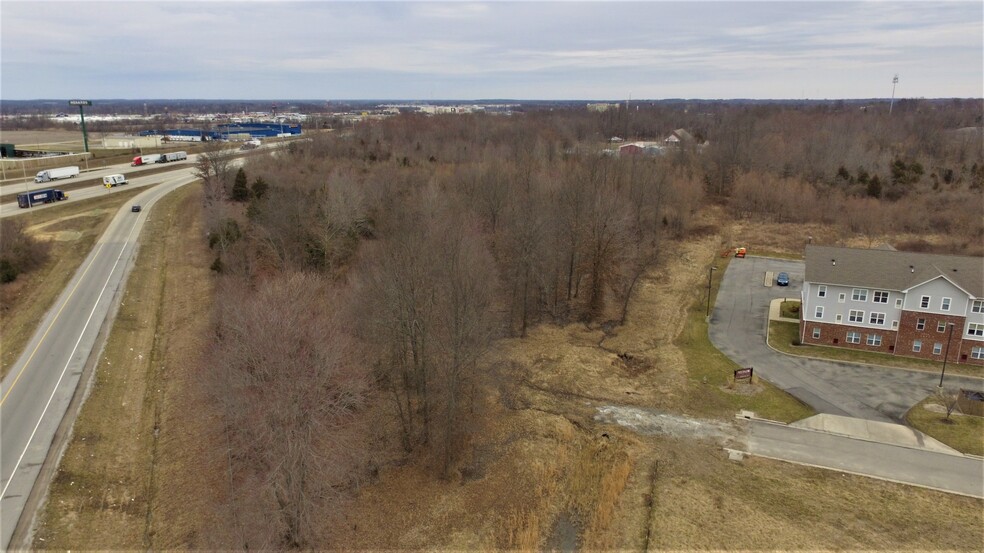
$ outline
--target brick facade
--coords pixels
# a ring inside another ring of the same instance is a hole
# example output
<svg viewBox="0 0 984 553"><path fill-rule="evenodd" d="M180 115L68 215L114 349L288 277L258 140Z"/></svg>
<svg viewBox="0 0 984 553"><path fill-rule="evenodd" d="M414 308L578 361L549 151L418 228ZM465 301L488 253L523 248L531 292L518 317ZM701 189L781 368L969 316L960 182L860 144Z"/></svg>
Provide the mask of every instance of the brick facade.
<svg viewBox="0 0 984 553"><path fill-rule="evenodd" d="M906 311L903 310L898 331L876 329L839 324L800 320L800 334L803 344L843 347L865 351L871 351L942 362L944 354L947 350L947 342L949 335L949 322L954 324L953 334L949 347L948 362L984 366L984 359L973 359L970 352L974 346L984 347L984 341L964 340L963 333L965 317ZM869 333L883 336L881 346L870 346L866 344ZM847 334L850 330L860 333L860 344L847 343ZM921 351L913 352L913 342L921 339ZM812 338L815 327L820 329L820 339ZM920 319L924 319L924 330L916 330ZM941 353L933 354L935 344L941 344ZM943 322L943 332L938 330Z"/></svg>
<svg viewBox="0 0 984 553"><path fill-rule="evenodd" d="M966 317L909 311L902 311L899 327L899 337L897 347L897 354L912 357L938 361L942 361L944 355L947 351L947 343L949 338L949 350L948 362L960 362L960 345ZM913 352L913 343L917 340L922 341L921 352ZM942 349L940 353L934 354L934 344L940 344ZM924 320L924 330L918 330L918 324L920 320ZM948 326L951 322L954 326L952 340Z"/></svg>
<svg viewBox="0 0 984 553"><path fill-rule="evenodd" d="M959 350L959 358L958 363L965 364L984 366L984 359L973 359L971 356L971 351L973 347L984 347L984 342L962 339L959 346L957 345L956 330L951 347L951 358L953 349L955 348Z"/></svg>
<svg viewBox="0 0 984 553"><path fill-rule="evenodd" d="M835 346L884 353L893 353L896 342L896 332L891 330L866 328L841 324L825 323L814 321L806 321L800 320L800 335L804 344ZM860 334L860 343L852 344L847 341L847 335L851 330ZM867 345L868 336L873 334L881 337L881 346L876 346ZM819 339L812 338L815 327L820 329L820 335Z"/></svg>

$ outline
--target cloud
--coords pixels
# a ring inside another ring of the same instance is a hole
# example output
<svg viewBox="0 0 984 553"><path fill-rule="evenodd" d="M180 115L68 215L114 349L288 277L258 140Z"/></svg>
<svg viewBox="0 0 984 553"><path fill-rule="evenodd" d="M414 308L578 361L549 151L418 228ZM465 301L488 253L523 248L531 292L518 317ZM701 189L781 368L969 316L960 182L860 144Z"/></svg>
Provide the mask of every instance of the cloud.
<svg viewBox="0 0 984 553"><path fill-rule="evenodd" d="M61 88L91 90L104 97L139 97L164 88L186 98L207 92L223 97L331 97L336 91L357 92L356 96L400 98L437 83L481 96L513 96L509 92L539 90L542 97L597 98L600 90L625 91L658 82L691 87L690 97L724 97L739 89L748 97L776 97L776 91L788 91L790 75L803 82L797 88L830 91L832 97L863 97L883 73L899 72L925 79L918 93L925 96L981 95L984 12L980 4L965 2L498 2L479 3L463 2L31 2L4 0L0 32L2 98L50 97L54 82ZM727 90L714 88L727 81ZM169 78L155 79L154 71Z"/></svg>

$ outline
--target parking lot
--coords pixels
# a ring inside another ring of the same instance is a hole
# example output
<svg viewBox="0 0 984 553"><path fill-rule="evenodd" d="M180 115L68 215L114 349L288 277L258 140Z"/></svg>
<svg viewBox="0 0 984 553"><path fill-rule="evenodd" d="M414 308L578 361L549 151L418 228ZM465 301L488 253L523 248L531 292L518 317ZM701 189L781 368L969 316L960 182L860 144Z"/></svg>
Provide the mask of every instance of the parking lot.
<svg viewBox="0 0 984 553"><path fill-rule="evenodd" d="M743 259L732 259L723 277L709 325L710 341L723 353L743 367L754 367L755 373L808 404L819 412L887 422L900 422L908 409L936 390L939 375L917 371L821 360L783 354L769 348L766 341L769 302L777 297L799 300L805 269L803 262L750 256ZM982 386L981 379L947 375L947 385L976 389ZM778 272L787 272L791 281L788 286L776 286L774 279Z"/></svg>

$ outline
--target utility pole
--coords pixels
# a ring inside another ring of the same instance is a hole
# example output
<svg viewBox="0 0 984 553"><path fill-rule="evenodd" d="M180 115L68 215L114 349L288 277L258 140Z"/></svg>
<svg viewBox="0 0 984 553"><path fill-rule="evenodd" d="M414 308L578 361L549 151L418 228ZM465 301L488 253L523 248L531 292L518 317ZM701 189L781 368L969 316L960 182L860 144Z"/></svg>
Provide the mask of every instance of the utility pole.
<svg viewBox="0 0 984 553"><path fill-rule="evenodd" d="M948 323L949 329L949 334L944 354L943 363L940 380L938 387L939 390L942 391L945 372L946 365L951 341L952 341L952 336L955 325L954 323Z"/></svg>
<svg viewBox="0 0 984 553"><path fill-rule="evenodd" d="M893 87L891 100L890 105L890 110L889 114L891 115L893 109L894 103L894 99L896 86L899 80L898 74L895 74L892 83L893 81Z"/></svg>
<svg viewBox="0 0 984 553"><path fill-rule="evenodd" d="M80 122L83 135L84 145L84 150L87 154L89 152L86 128L85 124L83 106L92 106L92 102L88 100L70 100L68 105L78 106L80 113Z"/></svg>
<svg viewBox="0 0 984 553"><path fill-rule="evenodd" d="M710 304L711 294L712 279L713 273L716 269L715 265L709 268L708 282L707 297L707 301L705 313L705 318L709 317L709 308Z"/></svg>

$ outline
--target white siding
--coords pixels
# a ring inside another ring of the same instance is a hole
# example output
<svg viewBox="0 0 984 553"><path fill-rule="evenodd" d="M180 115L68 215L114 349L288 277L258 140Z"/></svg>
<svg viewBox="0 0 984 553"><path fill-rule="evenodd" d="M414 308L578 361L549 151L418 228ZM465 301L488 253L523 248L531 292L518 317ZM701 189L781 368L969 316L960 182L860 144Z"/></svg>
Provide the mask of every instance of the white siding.
<svg viewBox="0 0 984 553"><path fill-rule="evenodd" d="M967 294L944 278L940 277L910 289L906 295L903 307L906 311L911 311L958 316L965 316L970 315L970 299ZM950 309L944 312L941 308L941 301L944 297L951 298ZM923 296L930 296L928 308L921 307L920 303Z"/></svg>

